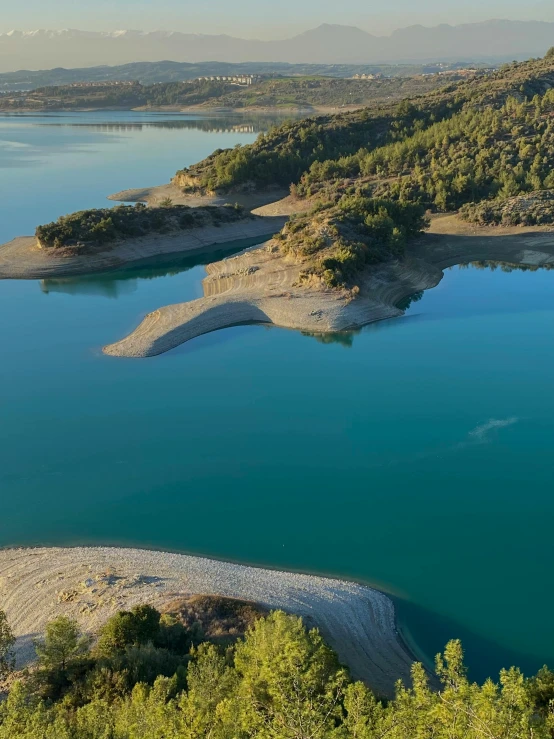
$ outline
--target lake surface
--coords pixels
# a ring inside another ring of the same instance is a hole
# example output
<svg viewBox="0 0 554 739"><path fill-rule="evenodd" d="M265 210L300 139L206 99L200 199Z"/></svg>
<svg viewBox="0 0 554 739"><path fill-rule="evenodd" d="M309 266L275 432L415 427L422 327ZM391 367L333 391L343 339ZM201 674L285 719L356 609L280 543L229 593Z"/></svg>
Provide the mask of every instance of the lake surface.
<svg viewBox="0 0 554 739"><path fill-rule="evenodd" d="M423 654L435 654L450 637L462 636L474 677L479 678L513 662L530 671L554 660L554 597L552 583L554 498L552 494L554 273L454 268L401 318L325 340L278 328L239 327L201 337L165 355L140 361L103 357L100 346L123 337L154 307L199 296L205 271L198 259L180 259L81 279L0 283L0 497L0 544L118 544L170 549L280 568L337 575L377 585L397 598L401 626ZM174 171L221 147L252 141L256 132L209 130L231 126L212 121L121 112L67 116L0 118L0 242L32 231L36 225L78 208L105 205L104 196L119 189L167 182Z"/></svg>

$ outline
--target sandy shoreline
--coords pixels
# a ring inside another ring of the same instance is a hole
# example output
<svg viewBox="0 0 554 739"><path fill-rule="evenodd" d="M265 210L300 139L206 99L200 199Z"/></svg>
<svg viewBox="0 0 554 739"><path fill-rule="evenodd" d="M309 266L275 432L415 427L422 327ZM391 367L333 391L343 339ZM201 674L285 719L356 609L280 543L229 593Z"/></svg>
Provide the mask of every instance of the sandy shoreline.
<svg viewBox="0 0 554 739"><path fill-rule="evenodd" d="M303 284L299 278L302 266L289 260L270 244L207 266L208 275L203 282L204 297L193 301L162 307L148 315L131 334L119 341L104 347L104 354L123 357L146 357L158 355L200 335L241 323L254 322L322 334L357 329L370 323L404 315L398 304L413 294L436 286L442 278L444 269L466 261L483 260L509 261L518 264L537 265L554 263L554 237L549 229L477 228L464 223L455 216L436 218L429 233L409 248L409 256L398 262L387 263L367 271L360 284L360 294L355 298L346 290L326 289Z"/></svg>
<svg viewBox="0 0 554 739"><path fill-rule="evenodd" d="M165 235L153 235L121 242L110 247L84 255L64 256L40 248L35 237L19 237L0 246L0 279L42 279L73 276L112 270L138 262L160 256L174 254L192 254L221 249L222 246L232 246L233 242L239 242L254 239L265 240L281 229L287 218L277 216L262 218L247 219L219 227L211 226Z"/></svg>
<svg viewBox="0 0 554 739"><path fill-rule="evenodd" d="M408 680L413 657L397 632L394 605L386 595L369 587L341 580L253 567L186 555L146 550L102 547L0 549L0 603L5 611L17 637L18 664L23 665L33 658L32 638L42 631L47 621L62 614L77 618L84 630L96 630L113 612L146 602L159 607L178 596L200 594L214 594L251 600L273 609L279 608L302 616L308 625L317 625L356 679L363 679L382 695L393 695L396 679Z"/></svg>

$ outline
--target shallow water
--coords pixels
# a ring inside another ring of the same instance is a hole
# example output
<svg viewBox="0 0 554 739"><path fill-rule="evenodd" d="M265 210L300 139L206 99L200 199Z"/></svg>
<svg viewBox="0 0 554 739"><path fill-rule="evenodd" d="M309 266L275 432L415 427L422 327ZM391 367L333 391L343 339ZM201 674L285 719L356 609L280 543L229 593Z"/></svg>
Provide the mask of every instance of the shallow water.
<svg viewBox="0 0 554 739"><path fill-rule="evenodd" d="M554 660L553 602L551 568L554 553L552 471L554 397L551 386L554 272L505 272L471 268L448 270L442 283L409 308L407 317L371 326L355 334L320 339L276 328L239 327L201 337L163 356L140 361L103 357L99 347L124 336L154 307L199 296L204 269L198 261L183 259L81 279L0 283L0 449L0 544L120 544L172 549L276 567L338 575L375 584L396 596L401 625L424 653L433 655L449 637L463 636L473 674L478 678L514 661L529 671ZM104 205L103 196L118 189L167 181L175 169L202 157L215 148L252 140L254 134L208 132L194 128L132 127L136 114L111 113L109 126L38 126L42 118L0 119L0 140L12 142L0 156L0 188L7 203L0 226L0 242L75 208Z"/></svg>

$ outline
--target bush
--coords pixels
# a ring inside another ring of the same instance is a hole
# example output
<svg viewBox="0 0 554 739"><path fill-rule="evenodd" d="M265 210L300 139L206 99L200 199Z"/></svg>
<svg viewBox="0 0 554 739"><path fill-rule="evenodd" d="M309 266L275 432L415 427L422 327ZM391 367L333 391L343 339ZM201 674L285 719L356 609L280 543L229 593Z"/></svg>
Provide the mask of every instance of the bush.
<svg viewBox="0 0 554 739"><path fill-rule="evenodd" d="M41 245L48 248L97 246L154 233L163 233L182 230L217 222L222 223L237 221L252 216L232 206L190 208L185 205L173 205L169 198L161 202L161 207L145 207L142 203L135 206L120 205L110 209L97 209L80 211L60 218L55 222L36 227L36 235Z"/></svg>

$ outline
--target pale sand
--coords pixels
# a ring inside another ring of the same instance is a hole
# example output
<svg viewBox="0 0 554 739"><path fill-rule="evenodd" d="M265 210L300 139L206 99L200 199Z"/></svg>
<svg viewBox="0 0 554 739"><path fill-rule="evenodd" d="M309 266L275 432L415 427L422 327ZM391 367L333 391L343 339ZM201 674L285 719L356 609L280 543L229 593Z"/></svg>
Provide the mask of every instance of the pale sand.
<svg viewBox="0 0 554 739"><path fill-rule="evenodd" d="M116 611L141 603L149 603L158 607L178 596L197 594L215 594L255 601L272 609L282 609L303 617L308 625L316 625L356 678L365 680L377 693L387 696L394 694L394 684L397 679L408 681L413 658L397 633L393 603L386 595L369 587L346 581L244 566L191 556L135 549L80 547L74 548L0 549L0 605L5 611L17 637L18 664L22 666L34 658L32 639L42 633L48 620L62 614L77 618L83 630L94 632Z"/></svg>
<svg viewBox="0 0 554 739"><path fill-rule="evenodd" d="M444 269L464 261L485 260L502 260L521 264L538 265L554 262L554 236L548 229L487 229L470 226L451 216L435 219L429 233L410 248L410 257L369 270L361 282L361 292L355 299L346 290L331 290L316 286L299 285L299 275L303 266L287 259L271 244L207 266L208 275L203 282L204 297L194 301L163 307L147 315L135 331L120 341L104 347L103 351L111 356L144 357L158 355L202 334L249 321L316 333L338 332L358 328L369 323L403 315L398 303L416 292L436 286L442 278Z"/></svg>
<svg viewBox="0 0 554 739"><path fill-rule="evenodd" d="M0 246L0 279L38 279L79 275L111 270L140 261L167 254L188 253L192 254L218 248L239 241L258 238L262 240L279 231L287 220L285 216L246 219L218 227L208 226L165 235L153 235L125 241L81 255L70 256L57 254L55 249L51 250L40 248L35 237L20 237Z"/></svg>

